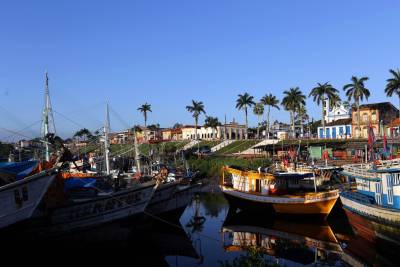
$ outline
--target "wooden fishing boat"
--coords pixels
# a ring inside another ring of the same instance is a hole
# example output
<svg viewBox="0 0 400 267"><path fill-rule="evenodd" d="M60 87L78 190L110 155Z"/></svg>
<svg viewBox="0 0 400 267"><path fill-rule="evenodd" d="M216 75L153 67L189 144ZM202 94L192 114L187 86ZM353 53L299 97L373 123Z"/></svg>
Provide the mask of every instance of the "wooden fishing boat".
<svg viewBox="0 0 400 267"><path fill-rule="evenodd" d="M267 209L272 210L279 214L296 215L312 215L322 217L327 217L335 204L339 196L338 190L328 190L318 193L316 185L314 192L302 191L297 189L293 189L288 186L287 179L281 179L274 176L273 174L253 171L244 171L237 168L229 167L224 167L220 185L222 191L231 205L244 209Z"/></svg>
<svg viewBox="0 0 400 267"><path fill-rule="evenodd" d="M161 192L159 197L156 196L157 190L153 198L146 209L146 212L151 215L167 215L175 211L180 209L184 209L192 200L195 194L199 192L202 184L196 184L182 185L178 183L172 182L165 184L164 186L168 188L173 188L173 190L167 189L163 190L164 193ZM161 189L164 185L160 185Z"/></svg>
<svg viewBox="0 0 400 267"><path fill-rule="evenodd" d="M36 209L49 187L57 173L56 169L50 169L38 173L6 184L0 187L0 229L30 218Z"/></svg>

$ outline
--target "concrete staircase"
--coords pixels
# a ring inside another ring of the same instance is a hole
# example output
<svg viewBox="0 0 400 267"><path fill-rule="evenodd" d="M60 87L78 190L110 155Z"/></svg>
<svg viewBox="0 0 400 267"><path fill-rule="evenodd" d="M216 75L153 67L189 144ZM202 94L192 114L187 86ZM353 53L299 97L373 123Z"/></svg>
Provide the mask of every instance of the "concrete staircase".
<svg viewBox="0 0 400 267"><path fill-rule="evenodd" d="M213 153L216 152L224 147L225 147L236 141L237 140L226 140L217 145L211 148L211 152Z"/></svg>
<svg viewBox="0 0 400 267"><path fill-rule="evenodd" d="M259 154L263 154L254 148L267 145L275 144L279 142L279 140L275 139L266 139L268 140L264 140L243 151L237 154L242 155Z"/></svg>
<svg viewBox="0 0 400 267"><path fill-rule="evenodd" d="M200 140L193 140L191 141L180 149L180 151L185 151L192 148L199 143L200 143Z"/></svg>

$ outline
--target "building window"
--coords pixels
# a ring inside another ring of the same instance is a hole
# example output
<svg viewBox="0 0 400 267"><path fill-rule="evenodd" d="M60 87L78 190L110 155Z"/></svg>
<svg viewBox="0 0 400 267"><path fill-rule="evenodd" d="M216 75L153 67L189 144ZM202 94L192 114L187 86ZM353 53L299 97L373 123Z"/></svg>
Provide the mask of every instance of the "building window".
<svg viewBox="0 0 400 267"><path fill-rule="evenodd" d="M362 116L363 123L364 122L368 122L368 114L366 113L365 112Z"/></svg>
<svg viewBox="0 0 400 267"><path fill-rule="evenodd" d="M377 112L373 112L371 116L371 120L375 122L377 118L376 113Z"/></svg>

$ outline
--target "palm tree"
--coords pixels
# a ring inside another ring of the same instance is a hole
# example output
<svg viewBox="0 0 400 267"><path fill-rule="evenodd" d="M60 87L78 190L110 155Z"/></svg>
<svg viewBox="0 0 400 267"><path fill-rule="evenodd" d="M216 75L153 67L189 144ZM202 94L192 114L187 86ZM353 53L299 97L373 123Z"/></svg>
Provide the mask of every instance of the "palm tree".
<svg viewBox="0 0 400 267"><path fill-rule="evenodd" d="M296 121L298 121L298 122L301 127L301 131L304 136L304 123L309 120L309 118L307 112L306 106L301 104L298 108L297 111L297 116Z"/></svg>
<svg viewBox="0 0 400 267"><path fill-rule="evenodd" d="M145 139L147 142L147 114L148 112L152 112L151 107L151 105L146 102L145 104L141 105L138 109L139 111L143 113L144 119L145 134L143 135L145 135Z"/></svg>
<svg viewBox="0 0 400 267"><path fill-rule="evenodd" d="M366 77L361 77L360 79L353 75L351 79L352 83L346 84L343 88L349 101L354 100L357 111L357 117L358 135L358 139L361 135L360 122L360 114L359 109L360 101L363 101L364 97L367 101L370 95L370 90L365 87L364 82L368 80L370 78Z"/></svg>
<svg viewBox="0 0 400 267"><path fill-rule="evenodd" d="M285 91L282 93L286 96L282 99L282 105L285 109L286 110L290 112L290 117L292 132L292 137L296 136L295 135L295 124L294 119L295 113L301 105L306 105L305 101L306 97L301 91L298 87L290 88L289 91Z"/></svg>
<svg viewBox="0 0 400 267"><path fill-rule="evenodd" d="M206 113L204 109L204 105L203 102L199 101L192 100L192 105L190 105L186 106L187 111L188 111L191 113L195 120L195 140L198 140L197 132L198 124L198 119L201 114L202 113Z"/></svg>
<svg viewBox="0 0 400 267"><path fill-rule="evenodd" d="M266 138L269 138L270 122L270 109L271 107L280 110L279 105L279 101L276 97L271 94L267 95L265 95L265 96L261 98L261 103L266 106L268 106L267 117L266 134Z"/></svg>
<svg viewBox="0 0 400 267"><path fill-rule="evenodd" d="M332 95L329 99L329 101L330 107L335 108L340 106L342 102L341 103L341 99L339 95L340 94L336 94ZM336 118L336 113L333 113L333 117L334 117L333 119L335 122Z"/></svg>
<svg viewBox="0 0 400 267"><path fill-rule="evenodd" d="M398 97L400 103L400 71L398 68L396 71L392 69L391 69L388 71L392 74L392 78L387 79L387 84L385 90L386 95L389 97L390 97L394 94L396 94ZM399 118L400 116L400 107L399 109Z"/></svg>
<svg viewBox="0 0 400 267"><path fill-rule="evenodd" d="M322 109L322 117L321 121L323 130L323 134L322 138L326 138L325 121L325 111L327 114L330 110L325 110L325 106L326 100L330 101L331 104L331 99L337 100L335 99L340 99L339 94L338 96L339 91L332 86L332 85L327 82L322 84L317 82L317 86L312 89L309 95L309 97L313 97L313 101L317 103L317 105L321 105Z"/></svg>
<svg viewBox="0 0 400 267"><path fill-rule="evenodd" d="M258 118L257 134L257 138L260 138L260 130L261 118L264 113L264 107L262 103L257 103L254 105L253 112Z"/></svg>
<svg viewBox="0 0 400 267"><path fill-rule="evenodd" d="M207 116L206 117L204 126L206 127L210 127L212 130L212 138L216 138L216 136L214 134L214 130L217 130L217 127L221 125L217 117Z"/></svg>
<svg viewBox="0 0 400 267"><path fill-rule="evenodd" d="M245 138L248 139L248 108L256 104L253 99L255 98L247 93L242 94L244 95L240 94L239 93L238 98L236 101L236 108L239 110L244 110L245 114L246 128L246 134Z"/></svg>

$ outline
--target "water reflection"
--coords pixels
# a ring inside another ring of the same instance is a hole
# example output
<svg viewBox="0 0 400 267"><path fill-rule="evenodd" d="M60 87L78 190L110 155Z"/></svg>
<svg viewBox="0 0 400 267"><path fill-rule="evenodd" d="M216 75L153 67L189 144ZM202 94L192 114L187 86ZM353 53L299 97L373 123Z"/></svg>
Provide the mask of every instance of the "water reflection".
<svg viewBox="0 0 400 267"><path fill-rule="evenodd" d="M260 266L299 266L303 265L348 266L395 266L396 261L394 255L400 251L400 247L395 238L394 230L384 226L377 227L376 223L362 221L349 218L344 212L339 203L334 209L327 221L315 221L274 217L270 214L262 213L253 213L236 210L231 210L221 194L208 194L203 195L189 206L182 216L181 221L190 237L196 250L199 254L201 261L196 261L181 257L176 262L166 259L171 266L238 266L256 264ZM193 223L198 216L202 216L206 219L193 231ZM373 230L366 230L373 224Z"/></svg>
<svg viewBox="0 0 400 267"><path fill-rule="evenodd" d="M254 247L268 255L282 260L277 261L279 264L286 265L294 263L306 265L313 264L321 264L336 265L340 258L342 250L330 226L326 223L316 223L304 221L296 222L279 219L271 217L267 218L263 218L249 213L240 212L236 214L229 213L222 227L223 237L223 244L225 251L229 252L234 251L247 251L249 248Z"/></svg>
<svg viewBox="0 0 400 267"><path fill-rule="evenodd" d="M63 261L81 261L82 257L92 263L109 260L115 265L128 263L134 266L239 266L255 264L259 266L282 265L290 266L309 265L344 266L396 266L397 255L400 251L400 229L381 225L343 212L339 203L326 222L320 222L277 218L265 213L252 213L230 210L228 204L222 194L206 193L195 199L186 209L179 210L167 217L157 220L149 218L134 218L83 231L57 236L44 236L29 229L35 226L30 225L0 233L0 241L2 245L2 257L14 255L16 250L30 256L18 260L28 259L32 263L37 260L41 262L57 257Z"/></svg>

